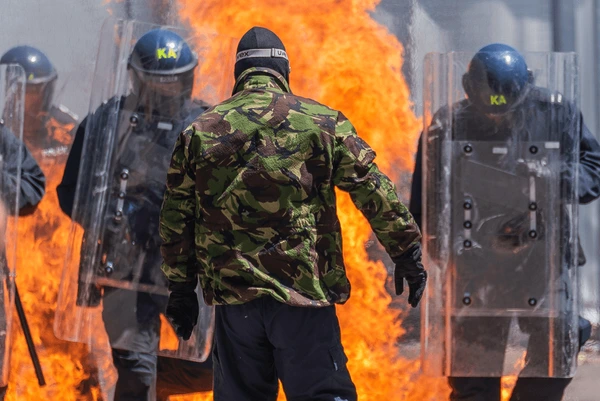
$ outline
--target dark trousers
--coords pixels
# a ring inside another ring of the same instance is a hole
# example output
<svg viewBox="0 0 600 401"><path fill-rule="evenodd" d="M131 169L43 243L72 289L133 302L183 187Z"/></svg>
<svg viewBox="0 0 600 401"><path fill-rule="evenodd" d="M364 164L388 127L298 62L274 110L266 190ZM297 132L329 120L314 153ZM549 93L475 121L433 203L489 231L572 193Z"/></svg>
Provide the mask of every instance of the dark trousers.
<svg viewBox="0 0 600 401"><path fill-rule="evenodd" d="M159 356L158 359L156 389L157 397L157 401L167 401L168 397L172 395L178 395L192 393L211 391L213 382L212 358L202 363Z"/></svg>
<svg viewBox="0 0 600 401"><path fill-rule="evenodd" d="M118 373L118 379L116 384L114 401L147 401L152 399L150 391L152 390L156 378L157 360L156 353L137 352L117 349L112 349L113 363Z"/></svg>
<svg viewBox="0 0 600 401"><path fill-rule="evenodd" d="M269 297L263 297L245 304L221 306L216 306L215 343L213 354L214 380L214 401L274 401L277 397L279 378L282 383L288 401L357 401L356 390L346 366L347 360L341 342L339 325L334 306L319 308L295 307L280 303Z"/></svg>
<svg viewBox="0 0 600 401"><path fill-rule="evenodd" d="M104 325L112 346L113 363L118 373L118 377L115 389L114 401L148 401L154 399L154 392L158 401L165 400L171 395L210 391L212 387L212 372L210 363L200 363L165 357L157 356L160 332L160 311L161 303L152 295L130 291L112 289L105 292L103 314Z"/></svg>
<svg viewBox="0 0 600 401"><path fill-rule="evenodd" d="M119 376L116 384L114 401L147 401L153 399L151 392L156 381L156 401L166 401L169 396L208 391L212 390L212 364L210 360L204 363L195 362L159 356L154 353L144 353L113 349L113 362Z"/></svg>
<svg viewBox="0 0 600 401"><path fill-rule="evenodd" d="M450 397L450 401L501 401L501 378L479 377L449 377L448 381L452 390ZM510 401L558 401L562 400L565 390L572 379L568 378L519 378L511 395Z"/></svg>
<svg viewBox="0 0 600 401"><path fill-rule="evenodd" d="M105 288L103 300L102 319L112 348L113 363L118 373L114 401L147 401L153 399L152 393L155 389L157 365L157 351L159 342L160 326L159 307L151 295L145 293L112 288Z"/></svg>

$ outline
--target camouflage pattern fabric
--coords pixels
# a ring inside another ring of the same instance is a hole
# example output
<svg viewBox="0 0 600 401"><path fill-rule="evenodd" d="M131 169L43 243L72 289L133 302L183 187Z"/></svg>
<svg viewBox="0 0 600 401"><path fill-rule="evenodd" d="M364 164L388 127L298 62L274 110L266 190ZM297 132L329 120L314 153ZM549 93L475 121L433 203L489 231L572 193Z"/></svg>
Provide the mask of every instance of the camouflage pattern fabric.
<svg viewBox="0 0 600 401"><path fill-rule="evenodd" d="M344 271L340 226L336 213L335 186L350 193L352 200L369 221L378 238L392 257L398 256L420 240L420 232L408 210L399 200L393 184L374 164L375 153L357 134L351 123L339 112L311 100L293 95L283 77L271 69L251 68L240 75L231 98L203 113L178 138L171 161L159 226L162 239L163 271L170 281L194 281L198 274L207 304L239 304L267 295L287 304L301 306L323 306L348 301L351 286Z"/></svg>

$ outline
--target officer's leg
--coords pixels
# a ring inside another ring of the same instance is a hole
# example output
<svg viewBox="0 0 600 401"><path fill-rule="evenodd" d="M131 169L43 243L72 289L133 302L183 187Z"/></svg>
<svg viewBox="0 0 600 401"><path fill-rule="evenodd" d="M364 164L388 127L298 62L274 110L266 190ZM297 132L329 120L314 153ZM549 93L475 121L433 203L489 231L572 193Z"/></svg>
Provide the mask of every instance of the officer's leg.
<svg viewBox="0 0 600 401"><path fill-rule="evenodd" d="M170 395L175 395L202 392L211 391L213 379L212 360L211 356L206 362L201 363L159 356L158 358L157 379L157 397L158 401L166 401Z"/></svg>
<svg viewBox="0 0 600 401"><path fill-rule="evenodd" d="M0 401L3 401L5 398L8 387L9 386L2 386L4 387L0 387Z"/></svg>
<svg viewBox="0 0 600 401"><path fill-rule="evenodd" d="M450 401L501 401L501 381L506 345L511 319L499 317L474 317L464 316L452 318L451 357L451 366L455 376L449 377L448 381L452 391L450 397ZM489 377L479 377L484 375Z"/></svg>
<svg viewBox="0 0 600 401"><path fill-rule="evenodd" d="M452 335L450 340L451 358L451 371L457 376L464 377L468 376L498 377L502 377L507 342L511 319L500 317L478 317L463 316L452 318Z"/></svg>
<svg viewBox="0 0 600 401"><path fill-rule="evenodd" d="M551 349L555 349L557 344L562 344L565 340L563 330L560 324L555 324L554 337L552 341L549 334L551 321L547 318L543 317L520 317L519 324L521 330L530 335L524 367L520 373L521 376L530 377L547 377L549 373L549 367L553 366L555 370L555 374L565 369L565 361L557 354L550 362Z"/></svg>
<svg viewBox="0 0 600 401"><path fill-rule="evenodd" d="M566 388L572 380L571 378L519 378L511 396L510 401L561 401Z"/></svg>
<svg viewBox="0 0 600 401"><path fill-rule="evenodd" d="M549 366L554 366L555 374L563 374L570 370L572 358L577 357L572 354L579 344L573 344L568 334L564 332L564 322L559 319L550 320L546 318L520 318L521 329L530 334L525 367L521 373L530 376L542 376L548 373ZM520 377L516 383L510 401L561 401L566 388L572 380L571 378L525 377ZM564 344L559 350L571 350L567 354L557 355L550 362L550 347L556 348L555 344ZM549 332L549 324L555 324L554 340L550 341ZM580 331L583 330L581 326L584 322L580 321ZM581 332L579 342L583 340Z"/></svg>
<svg viewBox="0 0 600 401"><path fill-rule="evenodd" d="M268 313L264 316L268 337L274 347L275 365L288 401L357 401L357 393L346 365L347 359L341 343L340 329L334 306L320 308L294 307L280 303L268 297L265 301Z"/></svg>
<svg viewBox="0 0 600 401"><path fill-rule="evenodd" d="M160 319L154 302L150 299L148 294L116 289L105 289L102 315L107 333L113 350L113 363L118 373L114 401L148 401L154 399L153 393L155 388L157 361L157 355L160 327Z"/></svg>
<svg viewBox="0 0 600 401"><path fill-rule="evenodd" d="M278 386L273 357L273 350L267 339L263 321L262 298L242 305L227 305L215 307L215 341L213 350L214 388L214 401L274 401L277 397Z"/></svg>
<svg viewBox="0 0 600 401"><path fill-rule="evenodd" d="M157 358L155 353L144 353L125 350L113 349L113 362L118 374L118 379L116 384L114 401L147 401L152 399L150 391L153 387L156 371Z"/></svg>
<svg viewBox="0 0 600 401"><path fill-rule="evenodd" d="M571 382L573 378L527 378L523 377L518 379L510 400L514 401L561 401L565 392L567 387ZM527 328L532 332L528 352L528 359L532 361L532 365L538 364L546 368L548 363L547 346L548 339L543 330L545 327L540 328L535 326L535 318L529 319L522 319L522 325ZM590 322L579 316L579 349L583 346L588 339L591 328ZM569 364L569 359L563 363ZM557 325L562 324L558 320ZM557 330L561 329L560 325Z"/></svg>
<svg viewBox="0 0 600 401"><path fill-rule="evenodd" d="M450 401L499 401L501 397L501 379L498 377L449 377L448 382L452 390L450 397Z"/></svg>

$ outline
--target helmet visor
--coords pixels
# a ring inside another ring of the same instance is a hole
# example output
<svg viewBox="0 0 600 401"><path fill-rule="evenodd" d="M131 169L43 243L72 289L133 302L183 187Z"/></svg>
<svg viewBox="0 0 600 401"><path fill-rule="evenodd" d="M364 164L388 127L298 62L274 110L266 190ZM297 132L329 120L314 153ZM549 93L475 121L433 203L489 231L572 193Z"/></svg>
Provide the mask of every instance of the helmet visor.
<svg viewBox="0 0 600 401"><path fill-rule="evenodd" d="M194 77L193 70L183 74L167 76L146 73L135 70L132 75L134 92L139 96L140 105L144 107L148 113L172 117L176 116L179 112L185 100L191 98Z"/></svg>
<svg viewBox="0 0 600 401"><path fill-rule="evenodd" d="M39 118L40 114L47 112L50 108L56 80L54 78L53 80L36 83L28 82L26 86L25 107L25 113L28 118Z"/></svg>

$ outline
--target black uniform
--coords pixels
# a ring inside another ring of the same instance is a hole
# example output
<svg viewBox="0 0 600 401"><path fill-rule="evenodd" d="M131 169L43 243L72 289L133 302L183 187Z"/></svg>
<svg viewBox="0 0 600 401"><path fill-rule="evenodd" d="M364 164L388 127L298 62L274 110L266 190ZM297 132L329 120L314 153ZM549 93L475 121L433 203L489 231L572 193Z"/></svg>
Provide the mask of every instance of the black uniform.
<svg viewBox="0 0 600 401"><path fill-rule="evenodd" d="M2 169L3 173L2 182L2 194L8 199L14 199L16 189L17 171L17 166L19 158L21 158L21 178L19 198L19 205L20 215L25 215L34 211L36 206L45 194L45 185L46 181L45 177L37 163L25 146L22 146L21 152L18 151L20 143L13 133L6 128L0 127L0 153L4 167ZM16 211L12 210L9 212L13 213Z"/></svg>
<svg viewBox="0 0 600 401"><path fill-rule="evenodd" d="M176 139L180 132L206 109L195 102L187 102L176 119L157 118L144 115L144 109L133 95L120 101L119 132L115 144L113 168L111 169L110 194L104 221L103 256L120 268L110 275L113 280L117 276L124 281L133 281L134 277L142 284L167 286L161 270L160 239L158 232L158 217L165 188L165 179L170 155ZM159 371L161 376L157 382L157 393L162 400L172 394L190 393L210 390L212 383L212 370L210 365L157 357L160 329L159 314L164 311L167 299L166 295L107 287L102 289L95 287L79 291L78 305L97 306L103 296L103 318L107 332L113 346L113 361L119 375L116 387L115 400L148 400ZM67 161L63 178L57 189L60 205L63 211L71 216L83 148L87 119L94 118L95 127L100 127L114 108L114 100L104 105L92 116L85 119L79 126ZM122 335L135 336L138 351L118 349L118 340ZM115 219L118 201L124 178L122 173L126 172L126 192L122 206L123 219Z"/></svg>
<svg viewBox="0 0 600 401"><path fill-rule="evenodd" d="M571 122L566 118L561 120L561 116L579 115L580 121L579 203L586 204L600 197L600 145L592 135L584 123L580 111L574 114L570 104L550 102L551 93L541 88L532 88L523 102L509 114L498 120L494 121L479 111L467 99L457 103L452 106L454 128L452 126L453 140L492 141L501 141L505 142L517 132L523 141L559 141L563 144L571 139L563 134L571 131L568 126ZM460 332L466 348L480 346L485 348L489 355L497 355L499 376L501 375L503 358L507 341L510 318L496 317L477 317L464 323ZM478 401L500 401L500 377L449 377L449 383L452 388L451 400ZM565 389L571 379L547 378L524 378L519 378L510 400L545 401L561 400ZM422 146L420 140L418 148L411 192L410 211L421 227L422 207ZM532 355L544 355L543 348L550 341L544 335L534 331L531 335L525 369L533 365L543 366L548 364L543 361L531 361ZM432 121L447 121L443 114L450 112L447 107L437 112ZM521 330L526 332L532 318L520 318L519 323ZM430 127L429 138L435 138L435 133L430 130L443 130L449 128L440 126L435 128ZM469 336L469 324L476 324L476 336ZM565 126L557 130L549 126L558 120ZM437 157L431 163L437 163ZM569 176L564 181L568 184ZM580 338L581 345L585 338Z"/></svg>

